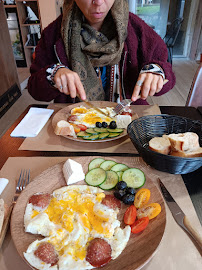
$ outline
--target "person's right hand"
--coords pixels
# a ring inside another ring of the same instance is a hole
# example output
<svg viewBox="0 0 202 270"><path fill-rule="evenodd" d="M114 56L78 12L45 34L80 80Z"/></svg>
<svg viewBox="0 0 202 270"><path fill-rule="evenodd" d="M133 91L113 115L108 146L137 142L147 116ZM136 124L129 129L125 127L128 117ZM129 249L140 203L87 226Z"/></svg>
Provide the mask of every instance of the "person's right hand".
<svg viewBox="0 0 202 270"><path fill-rule="evenodd" d="M75 98L77 96L83 100L87 99L86 98L86 94L83 86L79 77L77 73L70 70L71 69L64 68L60 68L56 73L54 77L55 86L59 89L60 92L71 96L71 98Z"/></svg>

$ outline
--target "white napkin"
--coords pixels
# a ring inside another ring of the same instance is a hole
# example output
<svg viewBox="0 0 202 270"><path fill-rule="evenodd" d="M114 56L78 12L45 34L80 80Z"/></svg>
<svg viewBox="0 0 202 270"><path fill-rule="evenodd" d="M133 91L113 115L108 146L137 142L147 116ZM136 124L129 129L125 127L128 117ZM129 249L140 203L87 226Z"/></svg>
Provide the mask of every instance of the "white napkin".
<svg viewBox="0 0 202 270"><path fill-rule="evenodd" d="M49 109L39 108L31 107L27 114L25 116L22 120L13 131L10 136L13 137L34 137L38 135L38 134L46 123L54 111L55 110Z"/></svg>

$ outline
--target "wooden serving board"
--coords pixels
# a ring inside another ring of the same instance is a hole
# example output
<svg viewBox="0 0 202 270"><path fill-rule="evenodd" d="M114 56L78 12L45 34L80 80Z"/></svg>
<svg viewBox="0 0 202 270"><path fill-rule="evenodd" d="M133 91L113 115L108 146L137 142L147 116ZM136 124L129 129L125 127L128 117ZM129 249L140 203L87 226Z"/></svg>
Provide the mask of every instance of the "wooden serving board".
<svg viewBox="0 0 202 270"><path fill-rule="evenodd" d="M162 211L157 217L150 221L149 225L142 233L136 234L131 234L129 241L125 249L117 259L113 260L102 269L109 269L124 270L122 269L132 270L139 269L152 258L160 243L164 233L166 221L166 215L164 203L161 194L151 179L146 174L146 182L144 186L145 188L149 188L151 192L151 197L149 202L157 202L161 205ZM13 211L11 221L11 233L14 243L19 254L25 260L22 253L26 251L29 244L35 240L40 238L40 236L27 233L24 232L24 213L29 197L35 193L40 192L52 192L56 189L61 187L66 184L62 171L63 162L47 169L33 180L22 193L18 199ZM95 157L78 157L74 159L82 165L85 173L87 172L89 162ZM123 204L118 219L122 221L127 206ZM124 157L110 158L106 158L120 163L124 161ZM138 167L133 162L123 163L131 167ZM84 181L77 183L80 184L85 184Z"/></svg>
<svg viewBox="0 0 202 270"><path fill-rule="evenodd" d="M60 120L64 120L67 121L68 116L73 108L83 106L88 108L88 104L87 106L85 102L82 102L71 105L70 105L62 109L55 114L52 120L52 124L54 131L57 124ZM124 130L119 136L112 138L108 138L100 140L85 140L79 137L75 138L71 136L62 136L64 137L74 141L89 143L107 142L116 140L121 138L127 136L127 131L125 128ZM104 101L93 101L92 104L99 108L114 107L118 104L114 102ZM137 119L138 117L136 113L134 113L132 117L132 120Z"/></svg>

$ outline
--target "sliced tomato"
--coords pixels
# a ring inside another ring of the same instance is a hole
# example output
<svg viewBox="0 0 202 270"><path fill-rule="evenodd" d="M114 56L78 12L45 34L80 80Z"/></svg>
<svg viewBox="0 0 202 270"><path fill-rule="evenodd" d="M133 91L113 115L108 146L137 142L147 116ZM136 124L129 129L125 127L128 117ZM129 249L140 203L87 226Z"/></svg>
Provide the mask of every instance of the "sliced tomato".
<svg viewBox="0 0 202 270"><path fill-rule="evenodd" d="M74 128L75 133L77 133L81 131L81 130L78 126L78 125L70 123Z"/></svg>
<svg viewBox="0 0 202 270"><path fill-rule="evenodd" d="M161 212L161 208L160 204L156 203L153 203L146 205L137 210L137 218L140 219L144 217L149 217L147 218L152 219L154 218Z"/></svg>
<svg viewBox="0 0 202 270"><path fill-rule="evenodd" d="M142 231L148 226L149 222L149 218L148 217L144 217L140 219L139 219L133 224L131 226L131 232L135 234L136 233L138 233Z"/></svg>
<svg viewBox="0 0 202 270"><path fill-rule="evenodd" d="M136 194L135 197L134 204L136 208L140 208L147 204L150 198L150 190L145 188L141 188Z"/></svg>
<svg viewBox="0 0 202 270"><path fill-rule="evenodd" d="M136 216L136 207L134 205L130 205L132 206L128 207L124 215L124 223L127 225L131 225L135 222Z"/></svg>
<svg viewBox="0 0 202 270"><path fill-rule="evenodd" d="M132 114L133 113L124 111L120 114L123 115L130 115L132 118Z"/></svg>
<svg viewBox="0 0 202 270"><path fill-rule="evenodd" d="M77 126L79 127L81 131L84 131L88 128L86 126L82 124L78 124Z"/></svg>

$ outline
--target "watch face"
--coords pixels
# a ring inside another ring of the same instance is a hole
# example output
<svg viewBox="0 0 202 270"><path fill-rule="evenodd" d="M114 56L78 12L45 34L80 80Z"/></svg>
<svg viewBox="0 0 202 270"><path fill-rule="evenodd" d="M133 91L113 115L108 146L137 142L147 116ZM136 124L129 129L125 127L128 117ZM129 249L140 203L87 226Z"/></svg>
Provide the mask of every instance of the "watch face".
<svg viewBox="0 0 202 270"><path fill-rule="evenodd" d="M146 65L141 69L144 70L149 70L153 69L153 65L151 63L150 65Z"/></svg>

